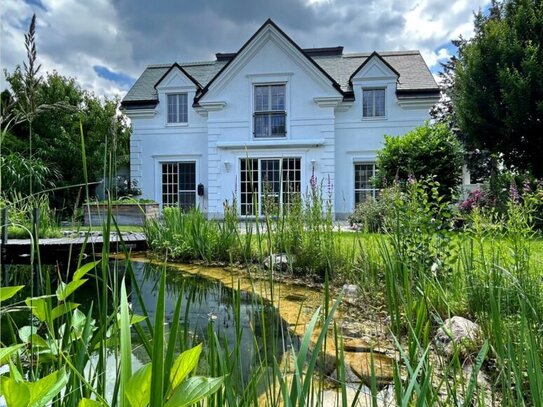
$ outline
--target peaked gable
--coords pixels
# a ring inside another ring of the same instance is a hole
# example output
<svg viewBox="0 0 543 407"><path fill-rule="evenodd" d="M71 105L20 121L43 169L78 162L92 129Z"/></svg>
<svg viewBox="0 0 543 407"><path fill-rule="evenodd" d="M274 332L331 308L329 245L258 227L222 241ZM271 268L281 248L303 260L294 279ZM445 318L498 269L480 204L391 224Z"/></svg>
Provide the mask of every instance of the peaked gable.
<svg viewBox="0 0 543 407"><path fill-rule="evenodd" d="M251 47L262 39L266 35L274 35L277 39L282 40L287 44L293 48L296 53L307 67L339 93L345 95L338 83L319 65L269 18L240 49L237 53L228 55L234 55L226 64L208 83L197 95L195 99L195 104L214 87L220 84L237 65L241 64L243 60L250 52Z"/></svg>
<svg viewBox="0 0 543 407"><path fill-rule="evenodd" d="M198 90L202 89L201 84L193 77L181 66L177 63L174 63L162 76L155 84L154 87L156 89L160 87L177 86L175 87L184 86L195 86Z"/></svg>
<svg viewBox="0 0 543 407"><path fill-rule="evenodd" d="M397 70L393 67L380 55L374 51L352 74L349 79L349 83L352 84L353 79L356 79L364 77L380 78L389 77L395 77L399 79L400 75Z"/></svg>

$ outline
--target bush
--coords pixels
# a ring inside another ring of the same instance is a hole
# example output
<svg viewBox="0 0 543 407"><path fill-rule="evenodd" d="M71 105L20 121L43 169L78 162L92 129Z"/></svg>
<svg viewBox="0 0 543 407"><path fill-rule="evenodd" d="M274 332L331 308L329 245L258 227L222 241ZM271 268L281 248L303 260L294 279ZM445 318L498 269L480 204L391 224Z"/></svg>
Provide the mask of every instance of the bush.
<svg viewBox="0 0 543 407"><path fill-rule="evenodd" d="M463 158L462 146L445 124L427 124L416 128L403 136L385 136L385 144L383 149L379 151L377 159L377 171L376 182L379 188L398 180L403 186L411 176L417 179L427 179L432 178L439 183L439 195L450 202L461 181Z"/></svg>
<svg viewBox="0 0 543 407"><path fill-rule="evenodd" d="M356 206L355 211L347 218L351 226L357 226L366 232L371 232L373 233L382 231L386 214L387 207L385 199L369 199L364 202L360 203Z"/></svg>

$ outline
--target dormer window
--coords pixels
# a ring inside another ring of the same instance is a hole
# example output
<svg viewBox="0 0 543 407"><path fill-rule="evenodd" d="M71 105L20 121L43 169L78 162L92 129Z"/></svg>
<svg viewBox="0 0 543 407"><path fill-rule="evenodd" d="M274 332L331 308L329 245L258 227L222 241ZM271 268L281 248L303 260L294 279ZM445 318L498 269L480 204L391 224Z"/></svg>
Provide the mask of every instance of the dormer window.
<svg viewBox="0 0 543 407"><path fill-rule="evenodd" d="M173 94L167 94L167 124L184 124L188 122L188 100L187 93L177 93Z"/></svg>
<svg viewBox="0 0 543 407"><path fill-rule="evenodd" d="M363 97L362 95L363 104L363 118L385 118L385 89L362 89Z"/></svg>
<svg viewBox="0 0 543 407"><path fill-rule="evenodd" d="M285 92L286 84L274 84L272 85L254 85L254 125L253 130L255 138L286 137L286 123Z"/></svg>

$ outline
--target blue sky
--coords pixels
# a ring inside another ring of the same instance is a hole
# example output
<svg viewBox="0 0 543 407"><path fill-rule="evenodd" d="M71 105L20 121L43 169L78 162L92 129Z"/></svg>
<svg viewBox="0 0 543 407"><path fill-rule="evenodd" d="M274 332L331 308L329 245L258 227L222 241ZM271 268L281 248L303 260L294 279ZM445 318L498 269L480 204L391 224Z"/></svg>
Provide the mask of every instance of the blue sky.
<svg viewBox="0 0 543 407"><path fill-rule="evenodd" d="M104 97L123 96L146 66L150 64L180 62L213 59L215 52L236 52L267 18L271 18L295 41L302 47L345 46L345 52L363 52L410 49L419 49L433 73L438 73L440 65L455 51L449 41L461 35L468 39L472 34L474 11L488 8L489 0L420 0L415 3L408 0L273 0L199 0L194 2L129 0L95 0L91 2L71 0L2 0L0 11L1 26L0 57L2 68L11 71L25 60L24 35L33 12L37 15L37 38L38 58L42 66L42 73L55 70L65 76L75 77L82 87ZM3 74L0 87L6 88Z"/></svg>

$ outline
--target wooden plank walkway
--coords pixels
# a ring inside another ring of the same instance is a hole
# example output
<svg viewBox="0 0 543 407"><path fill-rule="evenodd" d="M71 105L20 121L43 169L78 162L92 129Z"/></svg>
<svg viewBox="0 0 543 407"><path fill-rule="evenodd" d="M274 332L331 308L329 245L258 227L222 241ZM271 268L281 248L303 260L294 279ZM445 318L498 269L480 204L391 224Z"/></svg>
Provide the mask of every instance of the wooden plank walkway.
<svg viewBox="0 0 543 407"><path fill-rule="evenodd" d="M39 239L40 260L45 263L55 263L71 256L76 256L84 249L85 254L98 253L102 250L104 239L100 232L92 232L88 234L82 233L76 236L69 236L58 238L49 238ZM30 255L32 243L31 239L9 239L5 245L0 244L0 251L2 254L2 262L9 263L16 263L20 260L28 259ZM147 250L147 241L144 233L121 232L120 236L116 233L110 233L110 252L114 253L122 250L121 239L128 249L136 251Z"/></svg>

